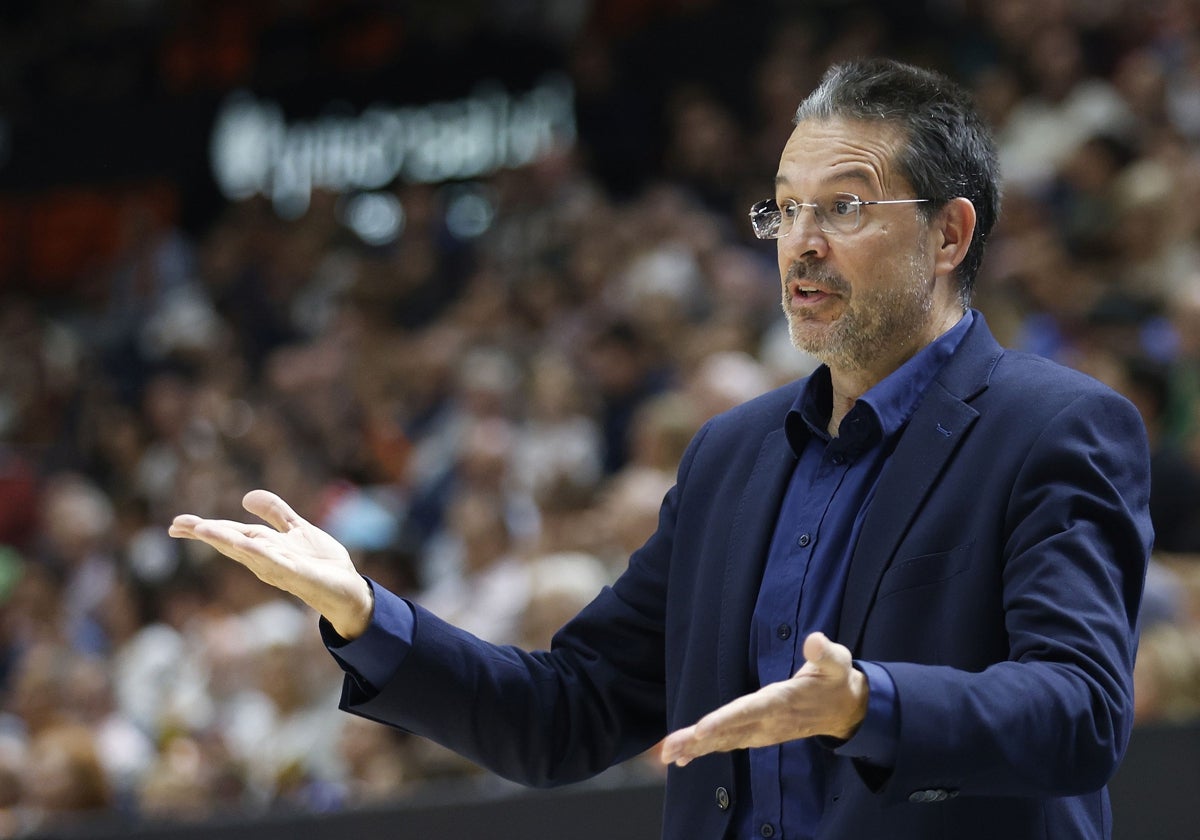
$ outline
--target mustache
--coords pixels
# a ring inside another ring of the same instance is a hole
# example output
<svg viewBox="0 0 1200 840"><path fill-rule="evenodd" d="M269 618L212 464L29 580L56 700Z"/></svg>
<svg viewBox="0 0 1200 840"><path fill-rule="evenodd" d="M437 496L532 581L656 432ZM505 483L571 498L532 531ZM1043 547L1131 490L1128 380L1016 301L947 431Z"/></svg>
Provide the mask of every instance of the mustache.
<svg viewBox="0 0 1200 840"><path fill-rule="evenodd" d="M849 285L836 273L819 264L797 261L788 266L783 282L788 283L806 279L834 293L843 294L849 291Z"/></svg>

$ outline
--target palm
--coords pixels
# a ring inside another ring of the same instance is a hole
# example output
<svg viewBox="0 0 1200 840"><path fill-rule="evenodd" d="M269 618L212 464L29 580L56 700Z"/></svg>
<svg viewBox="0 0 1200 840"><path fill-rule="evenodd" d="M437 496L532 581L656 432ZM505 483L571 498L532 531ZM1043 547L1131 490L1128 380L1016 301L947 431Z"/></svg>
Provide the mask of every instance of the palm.
<svg viewBox="0 0 1200 840"><path fill-rule="evenodd" d="M300 517L278 495L256 489L247 494L243 501L245 509L268 524L242 523L229 520L208 520L187 514L176 517L169 532L172 536L197 539L243 565L266 583L296 596L328 618L342 635L356 634L369 617L370 592L357 572L346 549L328 534ZM361 614L364 604L368 605L367 615Z"/></svg>
<svg viewBox="0 0 1200 840"><path fill-rule="evenodd" d="M662 759L684 765L699 756L714 752L772 745L816 735L830 735L841 738L849 737L864 718L867 700L865 678L853 668L850 650L817 632L807 636L804 647L805 664L792 678L762 687L757 691L734 700L707 715L695 724L672 733L663 744Z"/></svg>

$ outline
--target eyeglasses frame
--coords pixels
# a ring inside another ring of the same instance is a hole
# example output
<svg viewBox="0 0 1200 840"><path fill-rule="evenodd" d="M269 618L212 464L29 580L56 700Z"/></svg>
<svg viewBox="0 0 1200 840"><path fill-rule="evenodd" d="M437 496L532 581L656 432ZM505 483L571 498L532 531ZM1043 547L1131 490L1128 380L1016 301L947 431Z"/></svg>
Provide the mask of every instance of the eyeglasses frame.
<svg viewBox="0 0 1200 840"><path fill-rule="evenodd" d="M853 200L849 202L856 207L855 225L850 230L844 231L827 229L823 216L819 214L819 204L812 202L800 202L789 198L785 201L799 208L807 207L813 209L815 222L822 232L835 235L845 235L857 232L862 227L862 215L861 208L866 206L923 203L933 201L929 198L865 200L852 193L838 192L833 196L846 196ZM755 216L768 211L763 205L769 202L776 204L775 212L779 213L782 222L782 211L776 199L765 199L753 204L748 214L756 237L763 240L777 240L788 236L795 227L795 220L786 233L773 236L762 234L754 223Z"/></svg>

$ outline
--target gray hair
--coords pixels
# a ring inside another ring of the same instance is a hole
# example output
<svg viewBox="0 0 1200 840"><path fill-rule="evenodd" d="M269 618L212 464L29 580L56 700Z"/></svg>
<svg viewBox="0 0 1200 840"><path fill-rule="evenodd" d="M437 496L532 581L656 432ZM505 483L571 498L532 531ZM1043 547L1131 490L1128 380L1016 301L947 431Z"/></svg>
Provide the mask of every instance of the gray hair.
<svg viewBox="0 0 1200 840"><path fill-rule="evenodd" d="M868 59L832 65L816 89L798 106L794 121L842 119L891 123L904 132L905 144L894 163L919 196L931 201L919 206L927 219L956 196L968 198L975 207L977 217L973 240L956 273L962 304L969 305L984 250L985 242L999 214L1001 190L997 157L991 133L966 90L940 73L887 59Z"/></svg>

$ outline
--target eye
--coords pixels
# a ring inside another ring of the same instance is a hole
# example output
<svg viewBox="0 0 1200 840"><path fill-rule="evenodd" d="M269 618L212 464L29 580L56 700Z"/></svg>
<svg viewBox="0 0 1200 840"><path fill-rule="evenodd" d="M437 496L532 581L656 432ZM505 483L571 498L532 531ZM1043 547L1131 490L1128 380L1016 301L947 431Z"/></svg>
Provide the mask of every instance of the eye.
<svg viewBox="0 0 1200 840"><path fill-rule="evenodd" d="M832 216L838 216L842 217L851 216L855 213L859 202L856 198L846 195L839 195L832 198L829 203L829 214Z"/></svg>
<svg viewBox="0 0 1200 840"><path fill-rule="evenodd" d="M787 200L779 204L779 211L784 219L793 220L798 213L800 205L791 200Z"/></svg>

